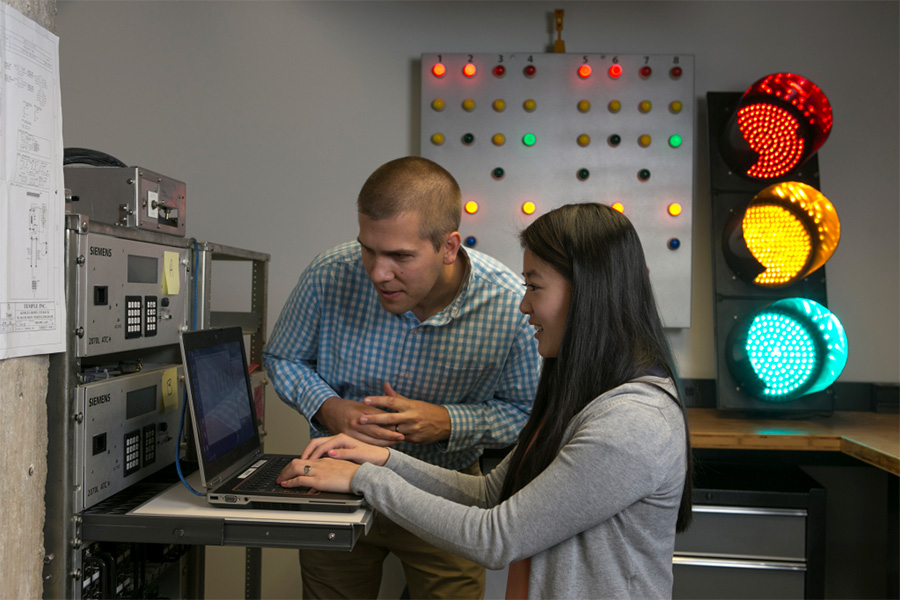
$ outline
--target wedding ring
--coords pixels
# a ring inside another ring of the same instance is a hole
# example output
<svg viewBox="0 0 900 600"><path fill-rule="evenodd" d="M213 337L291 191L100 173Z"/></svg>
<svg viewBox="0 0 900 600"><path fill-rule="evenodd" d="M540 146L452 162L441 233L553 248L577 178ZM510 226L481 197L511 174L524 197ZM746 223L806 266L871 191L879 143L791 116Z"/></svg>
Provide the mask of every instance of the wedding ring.
<svg viewBox="0 0 900 600"><path fill-rule="evenodd" d="M310 465L305 465L303 471L303 475L305 476L309 474L311 467Z"/></svg>

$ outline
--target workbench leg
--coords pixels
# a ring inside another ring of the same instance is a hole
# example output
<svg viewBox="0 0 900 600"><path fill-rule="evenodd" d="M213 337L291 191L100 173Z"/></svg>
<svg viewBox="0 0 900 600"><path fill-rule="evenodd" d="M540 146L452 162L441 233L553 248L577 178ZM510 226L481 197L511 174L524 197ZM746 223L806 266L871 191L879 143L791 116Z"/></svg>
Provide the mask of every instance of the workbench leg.
<svg viewBox="0 0 900 600"><path fill-rule="evenodd" d="M205 597L205 546L191 546L182 558L181 585L180 583L182 598L194 598L201 599Z"/></svg>
<svg viewBox="0 0 900 600"><path fill-rule="evenodd" d="M898 513L900 509L900 477L888 474L888 490L887 513L888 532L887 567L887 579L886 598L893 599L900 598L900 563L900 524L900 517Z"/></svg>
<svg viewBox="0 0 900 600"><path fill-rule="evenodd" d="M261 598L261 563L262 549L257 547L246 547L245 574L245 598L248 600L255 600Z"/></svg>

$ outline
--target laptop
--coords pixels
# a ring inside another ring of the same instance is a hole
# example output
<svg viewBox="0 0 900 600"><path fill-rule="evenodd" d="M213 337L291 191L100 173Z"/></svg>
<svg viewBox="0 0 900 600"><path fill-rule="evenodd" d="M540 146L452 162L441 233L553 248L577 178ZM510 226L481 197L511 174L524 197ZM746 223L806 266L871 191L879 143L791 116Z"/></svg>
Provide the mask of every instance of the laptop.
<svg viewBox="0 0 900 600"><path fill-rule="evenodd" d="M211 505L232 508L299 510L327 512L353 512L365 505L363 497L351 494L319 492L308 488L283 488L274 481L285 464L297 456L264 454L257 424L258 420L244 349L243 333L240 326L182 332L180 342L202 485L207 489L206 498Z"/></svg>

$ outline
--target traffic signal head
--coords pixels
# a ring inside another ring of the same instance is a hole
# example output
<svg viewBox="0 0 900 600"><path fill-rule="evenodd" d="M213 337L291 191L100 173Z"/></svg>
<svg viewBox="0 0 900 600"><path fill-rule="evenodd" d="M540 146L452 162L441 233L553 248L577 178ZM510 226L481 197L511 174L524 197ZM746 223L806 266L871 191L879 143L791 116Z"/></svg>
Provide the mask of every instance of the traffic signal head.
<svg viewBox="0 0 900 600"><path fill-rule="evenodd" d="M846 337L838 319L828 311L825 266L840 240L840 223L833 204L819 192L819 165L816 154L829 136L832 126L832 108L821 90L808 79L791 73L777 73L761 78L743 92L707 92L709 132L716 357L716 404L719 409L792 414L821 413L833 410L833 394L828 388L840 374L847 359Z"/></svg>
<svg viewBox="0 0 900 600"><path fill-rule="evenodd" d="M773 303L743 319L729 333L725 357L731 374L744 393L768 403L781 403L824 390L834 382L843 370L847 359L847 339L840 321L820 303L804 298L786 298Z"/></svg>
<svg viewBox="0 0 900 600"><path fill-rule="evenodd" d="M727 264L737 276L760 287L772 289L788 286L801 280L825 264L837 247L840 237L840 223L833 205L823 194L811 186L797 182L784 182L766 187L753 198L746 207L732 218L723 231L722 248Z"/></svg>
<svg viewBox="0 0 900 600"><path fill-rule="evenodd" d="M790 73L775 73L758 80L744 92L733 115L724 129L719 144L722 157L734 171L750 179L764 181L778 178L796 168L817 152L827 139L832 127L832 111L829 101L820 88L806 78Z"/></svg>

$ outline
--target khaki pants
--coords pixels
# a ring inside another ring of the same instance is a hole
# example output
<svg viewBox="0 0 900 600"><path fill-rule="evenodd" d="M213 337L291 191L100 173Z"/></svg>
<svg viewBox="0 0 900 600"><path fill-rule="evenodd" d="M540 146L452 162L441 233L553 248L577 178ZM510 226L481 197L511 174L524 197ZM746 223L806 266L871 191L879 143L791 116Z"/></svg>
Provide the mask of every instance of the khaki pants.
<svg viewBox="0 0 900 600"><path fill-rule="evenodd" d="M360 538L352 552L313 550L300 550L300 558L304 600L334 598L357 599L372 599L377 597L381 582L383 561L389 553L394 553L402 563L411 599L435 598L470 599L483 599L485 591L485 569L468 560L442 550L419 538L382 515L376 514L368 534ZM462 472L480 474L478 463Z"/></svg>

